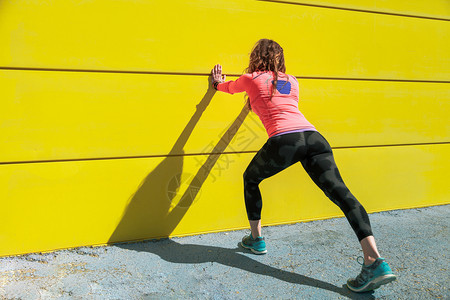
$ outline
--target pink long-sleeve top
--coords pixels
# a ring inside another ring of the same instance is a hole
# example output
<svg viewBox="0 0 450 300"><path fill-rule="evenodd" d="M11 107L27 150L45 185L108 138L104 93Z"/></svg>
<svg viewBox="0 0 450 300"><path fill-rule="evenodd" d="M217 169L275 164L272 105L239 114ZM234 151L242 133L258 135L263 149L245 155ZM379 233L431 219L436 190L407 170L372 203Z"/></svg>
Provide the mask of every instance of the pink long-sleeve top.
<svg viewBox="0 0 450 300"><path fill-rule="evenodd" d="M298 132L310 130L316 131L315 127L308 121L298 109L299 93L299 87L298 82L294 76L278 72L277 89L271 98L272 90L273 72L255 72L242 75L235 81L228 81L217 85L217 90L232 94L247 91L252 109L258 115L266 130L269 138L281 134L291 132Z"/></svg>

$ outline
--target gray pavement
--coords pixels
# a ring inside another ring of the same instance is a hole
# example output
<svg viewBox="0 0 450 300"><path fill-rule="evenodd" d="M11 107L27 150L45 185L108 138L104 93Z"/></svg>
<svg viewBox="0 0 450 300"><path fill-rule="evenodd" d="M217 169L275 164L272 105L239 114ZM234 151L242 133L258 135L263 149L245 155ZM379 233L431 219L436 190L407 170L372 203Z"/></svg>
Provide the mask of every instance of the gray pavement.
<svg viewBox="0 0 450 300"><path fill-rule="evenodd" d="M399 276L398 280L370 293L356 294L346 289L344 285L347 279L358 274L361 268L355 260L361 253L357 240L346 220L342 218L263 228L269 253L260 257L238 247L238 241L249 231L243 230L101 247L85 247L49 253L0 258L0 294L3 299L259 299L449 299L449 241L450 205L425 208L375 213L370 215L373 228L381 255L386 258L393 270Z"/></svg>

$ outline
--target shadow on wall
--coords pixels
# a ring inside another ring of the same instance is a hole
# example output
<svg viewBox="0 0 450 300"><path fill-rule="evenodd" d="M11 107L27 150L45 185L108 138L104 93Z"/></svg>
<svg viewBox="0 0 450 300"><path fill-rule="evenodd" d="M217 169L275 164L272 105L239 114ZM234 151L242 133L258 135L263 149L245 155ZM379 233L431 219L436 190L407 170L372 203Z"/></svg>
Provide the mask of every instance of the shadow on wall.
<svg viewBox="0 0 450 300"><path fill-rule="evenodd" d="M131 198L120 222L111 236L108 243L145 239L167 237L173 232L196 198L202 186L221 154L227 147L244 121L249 111L245 106L232 124L225 132L196 174L186 179L183 173L183 162L184 156L178 153L184 153L183 149L195 127L216 92L210 85L200 103L196 107L196 111L180 135L166 158L145 178L136 192ZM181 185L185 186L180 189L186 191L179 196L178 192Z"/></svg>

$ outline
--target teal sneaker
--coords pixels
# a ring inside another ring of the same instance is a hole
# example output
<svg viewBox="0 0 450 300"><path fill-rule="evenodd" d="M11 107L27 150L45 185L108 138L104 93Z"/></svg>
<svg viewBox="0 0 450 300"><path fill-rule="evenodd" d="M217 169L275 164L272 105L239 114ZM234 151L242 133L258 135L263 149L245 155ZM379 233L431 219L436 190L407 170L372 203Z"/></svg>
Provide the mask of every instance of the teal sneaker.
<svg viewBox="0 0 450 300"><path fill-rule="evenodd" d="M252 236L252 234L245 236L242 240L241 245L243 248L250 249L253 253L258 254L263 254L267 253L265 241L263 237L257 237L255 240Z"/></svg>
<svg viewBox="0 0 450 300"><path fill-rule="evenodd" d="M384 260L384 258L377 258L373 264L366 266L358 261L362 266L361 273L354 279L349 279L347 282L347 286L351 291L356 292L364 292L374 290L380 287L380 286L396 280L396 275L394 275L391 269L388 264Z"/></svg>

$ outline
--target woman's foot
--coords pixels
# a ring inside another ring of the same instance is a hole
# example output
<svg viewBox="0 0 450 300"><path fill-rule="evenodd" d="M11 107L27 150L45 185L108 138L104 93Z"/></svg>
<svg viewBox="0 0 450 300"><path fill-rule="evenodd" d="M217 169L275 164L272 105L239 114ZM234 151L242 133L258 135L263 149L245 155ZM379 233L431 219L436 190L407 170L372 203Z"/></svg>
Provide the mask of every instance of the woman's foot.
<svg viewBox="0 0 450 300"><path fill-rule="evenodd" d="M258 254L263 254L267 253L265 241L263 237L261 237L253 238L252 234L250 232L250 235L246 236L243 238L241 243L240 243L243 248L250 249L253 253Z"/></svg>
<svg viewBox="0 0 450 300"><path fill-rule="evenodd" d="M364 292L373 290L379 288L380 286L396 280L396 275L394 275L391 269L382 257L376 259L373 263L367 266L362 263L362 269L360 274L354 279L349 279L347 282L347 287L354 292Z"/></svg>

